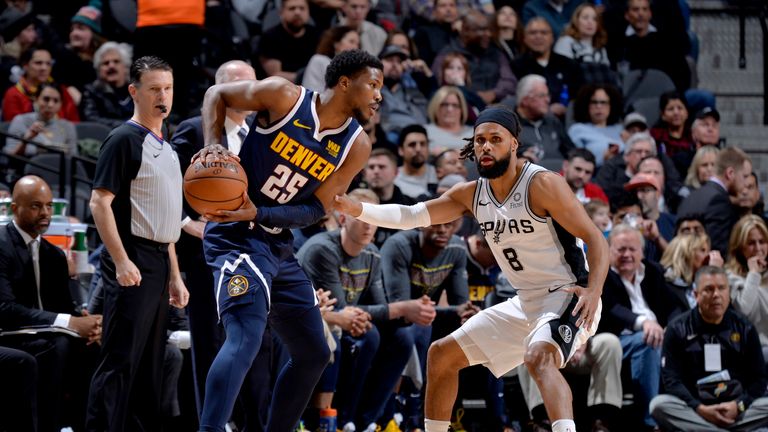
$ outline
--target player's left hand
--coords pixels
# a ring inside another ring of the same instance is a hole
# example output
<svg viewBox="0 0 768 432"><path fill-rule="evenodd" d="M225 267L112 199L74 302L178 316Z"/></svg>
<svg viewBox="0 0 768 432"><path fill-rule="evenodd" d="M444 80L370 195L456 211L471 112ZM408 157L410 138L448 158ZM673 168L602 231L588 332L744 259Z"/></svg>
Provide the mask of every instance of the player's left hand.
<svg viewBox="0 0 768 432"><path fill-rule="evenodd" d="M350 198L346 194L342 195L338 195L334 196L333 209L341 213L347 214L356 218L362 213L362 204Z"/></svg>
<svg viewBox="0 0 768 432"><path fill-rule="evenodd" d="M599 306L600 300L600 290L591 289L576 285L572 285L563 289L564 291L575 294L578 297L578 301L572 313L573 316L580 316L576 322L576 327L582 327L586 329L590 329L594 321L595 316Z"/></svg>
<svg viewBox="0 0 768 432"><path fill-rule="evenodd" d="M189 298L189 293L181 277L171 278L169 285L169 303L173 306L179 309L183 308L187 305Z"/></svg>
<svg viewBox="0 0 768 432"><path fill-rule="evenodd" d="M243 203L240 208L232 211L226 210L218 210L214 213L206 213L204 216L206 220L219 223L226 222L251 221L255 220L258 211L248 196L247 191L243 192Z"/></svg>
<svg viewBox="0 0 768 432"><path fill-rule="evenodd" d="M234 160L239 162L240 160L239 156L226 148L220 144L213 144L205 146L194 155L190 162L194 164L199 158L206 162L211 162L221 160Z"/></svg>

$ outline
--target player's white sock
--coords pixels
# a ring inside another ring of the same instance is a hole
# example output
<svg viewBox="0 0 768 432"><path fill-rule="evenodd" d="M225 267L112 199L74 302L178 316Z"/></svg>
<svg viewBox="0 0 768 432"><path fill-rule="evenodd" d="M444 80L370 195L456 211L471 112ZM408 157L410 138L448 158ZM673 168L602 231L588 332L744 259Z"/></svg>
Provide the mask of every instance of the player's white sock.
<svg viewBox="0 0 768 432"><path fill-rule="evenodd" d="M561 419L554 421L551 425L552 432L576 432L575 422L571 419Z"/></svg>
<svg viewBox="0 0 768 432"><path fill-rule="evenodd" d="M425 419L425 432L448 432L450 425L450 421L443 421L437 420Z"/></svg>

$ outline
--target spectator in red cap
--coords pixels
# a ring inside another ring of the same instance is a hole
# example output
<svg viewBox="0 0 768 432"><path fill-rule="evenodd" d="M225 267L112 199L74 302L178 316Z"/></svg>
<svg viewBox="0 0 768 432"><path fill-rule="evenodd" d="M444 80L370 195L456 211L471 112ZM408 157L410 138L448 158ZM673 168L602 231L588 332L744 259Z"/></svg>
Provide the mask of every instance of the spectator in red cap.
<svg viewBox="0 0 768 432"><path fill-rule="evenodd" d="M662 192L662 185L657 177L651 174L641 172L634 175L630 181L624 185L624 189L629 192L636 194L641 207L642 215L645 220L654 222L654 224L647 224L648 237L646 236L649 241L657 243L658 248L662 251L666 248L667 244L675 235L675 225L676 219L674 215L664 212L659 209L659 198Z"/></svg>

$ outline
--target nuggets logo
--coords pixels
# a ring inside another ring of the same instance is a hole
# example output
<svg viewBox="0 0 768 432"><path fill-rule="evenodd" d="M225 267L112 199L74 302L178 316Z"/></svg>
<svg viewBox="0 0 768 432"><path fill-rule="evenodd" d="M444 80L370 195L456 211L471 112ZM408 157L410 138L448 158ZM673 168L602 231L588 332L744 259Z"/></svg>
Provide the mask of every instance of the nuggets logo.
<svg viewBox="0 0 768 432"><path fill-rule="evenodd" d="M333 157L337 157L340 150L340 145L337 144L330 140L329 140L327 145L326 147L326 151Z"/></svg>
<svg viewBox="0 0 768 432"><path fill-rule="evenodd" d="M561 337L566 344L571 342L572 338L572 330L566 325L561 325L558 327L558 331Z"/></svg>
<svg viewBox="0 0 768 432"><path fill-rule="evenodd" d="M720 397L720 395L724 392L728 390L728 386L726 383L722 382L720 383L719 383L714 391L714 392L715 397Z"/></svg>
<svg viewBox="0 0 768 432"><path fill-rule="evenodd" d="M248 289L249 285L248 280L244 276L240 275L234 275L230 280L228 284L228 291L229 295L233 297L242 295L246 293Z"/></svg>

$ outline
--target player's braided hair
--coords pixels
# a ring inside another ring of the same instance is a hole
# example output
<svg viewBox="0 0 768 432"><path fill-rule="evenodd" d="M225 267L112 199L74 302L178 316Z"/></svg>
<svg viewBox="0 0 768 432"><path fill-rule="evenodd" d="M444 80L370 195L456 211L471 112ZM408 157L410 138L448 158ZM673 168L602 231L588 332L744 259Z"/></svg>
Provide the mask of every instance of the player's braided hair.
<svg viewBox="0 0 768 432"><path fill-rule="evenodd" d="M367 51L357 49L353 50L345 51L334 56L326 71L325 78L325 83L327 88L332 88L337 84L341 76L354 77L357 73L361 72L367 68L373 68L383 70L383 66L380 60L367 52Z"/></svg>
<svg viewBox="0 0 768 432"><path fill-rule="evenodd" d="M473 161L475 160L474 147L474 137L467 138L463 140L467 142L461 150L460 153L460 160L467 160Z"/></svg>

